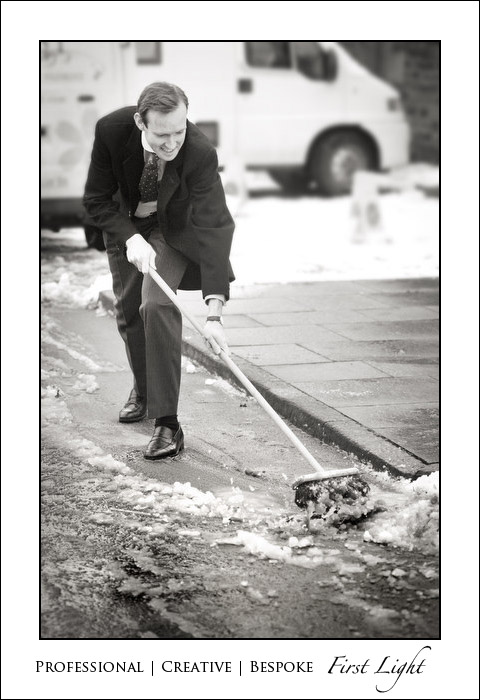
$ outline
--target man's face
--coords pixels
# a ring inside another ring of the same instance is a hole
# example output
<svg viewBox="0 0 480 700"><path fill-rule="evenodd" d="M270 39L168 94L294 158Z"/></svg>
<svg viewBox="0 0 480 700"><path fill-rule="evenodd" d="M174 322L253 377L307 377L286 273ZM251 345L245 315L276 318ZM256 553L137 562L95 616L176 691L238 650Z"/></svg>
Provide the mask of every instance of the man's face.
<svg viewBox="0 0 480 700"><path fill-rule="evenodd" d="M138 128L145 133L146 139L149 145L160 159L167 161L173 160L177 155L185 140L186 132L187 109L185 104L181 103L175 110L166 114L150 109L147 111L146 120L146 124L137 112L134 117Z"/></svg>

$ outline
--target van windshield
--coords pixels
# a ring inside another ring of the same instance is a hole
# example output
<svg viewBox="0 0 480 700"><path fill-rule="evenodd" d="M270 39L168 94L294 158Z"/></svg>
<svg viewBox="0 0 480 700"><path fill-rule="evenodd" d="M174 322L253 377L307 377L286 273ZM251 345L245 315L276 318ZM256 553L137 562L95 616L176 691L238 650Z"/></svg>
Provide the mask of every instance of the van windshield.
<svg viewBox="0 0 480 700"><path fill-rule="evenodd" d="M325 79L325 68L324 57L320 47L317 42L307 41L309 42L292 42L293 51L296 61L297 70L307 77L317 80Z"/></svg>

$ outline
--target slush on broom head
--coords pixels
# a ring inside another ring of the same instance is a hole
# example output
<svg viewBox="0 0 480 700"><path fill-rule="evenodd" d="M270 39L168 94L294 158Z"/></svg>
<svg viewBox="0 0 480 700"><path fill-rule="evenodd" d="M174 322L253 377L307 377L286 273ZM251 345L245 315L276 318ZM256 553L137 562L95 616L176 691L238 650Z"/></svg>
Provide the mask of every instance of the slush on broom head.
<svg viewBox="0 0 480 700"><path fill-rule="evenodd" d="M358 470L346 475L344 470L342 474L336 476L334 471L330 477L329 472L325 472L325 477L317 473L298 478L293 485L295 492L295 503L299 508L306 509L312 504L322 504L325 511L341 503L348 506L352 505L359 499L363 499L368 495L370 488L367 482L358 474Z"/></svg>

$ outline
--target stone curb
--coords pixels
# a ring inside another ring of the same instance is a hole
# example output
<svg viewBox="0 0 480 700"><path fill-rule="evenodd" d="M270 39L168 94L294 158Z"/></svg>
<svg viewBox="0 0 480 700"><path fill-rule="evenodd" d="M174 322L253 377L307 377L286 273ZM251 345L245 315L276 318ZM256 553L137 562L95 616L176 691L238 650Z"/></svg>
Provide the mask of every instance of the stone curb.
<svg viewBox="0 0 480 700"><path fill-rule="evenodd" d="M263 369L232 353L232 359L277 412L292 424L325 443L335 445L348 452L352 453L363 462L369 462L376 470L386 470L392 475L412 479L438 470L438 464L426 464L405 450L357 422L314 398L309 396ZM243 389L242 385L225 364L208 349L203 339L185 321L182 342L182 353L218 376ZM114 311L113 296L111 292L100 292L99 299L107 311Z"/></svg>

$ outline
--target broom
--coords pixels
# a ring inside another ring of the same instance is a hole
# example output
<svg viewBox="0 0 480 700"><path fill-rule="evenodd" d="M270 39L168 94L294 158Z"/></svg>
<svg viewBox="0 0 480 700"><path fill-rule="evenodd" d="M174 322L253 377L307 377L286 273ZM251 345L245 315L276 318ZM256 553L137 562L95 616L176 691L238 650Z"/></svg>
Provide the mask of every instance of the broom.
<svg viewBox="0 0 480 700"><path fill-rule="evenodd" d="M149 274L166 295L197 331L209 344L215 354L219 355L234 375L265 411L314 469L314 473L304 475L299 477L293 482L292 486L295 491L295 500L297 507L306 508L326 497L331 501L344 501L351 504L358 497L367 495L369 489L368 484L360 477L358 468L354 467L343 469L327 470L322 467L293 432L228 355L216 342L213 338L208 338L204 335L202 327L183 307L175 294L154 268L150 267Z"/></svg>

